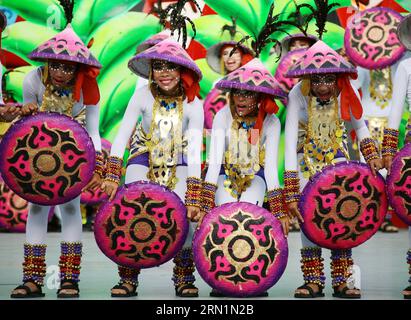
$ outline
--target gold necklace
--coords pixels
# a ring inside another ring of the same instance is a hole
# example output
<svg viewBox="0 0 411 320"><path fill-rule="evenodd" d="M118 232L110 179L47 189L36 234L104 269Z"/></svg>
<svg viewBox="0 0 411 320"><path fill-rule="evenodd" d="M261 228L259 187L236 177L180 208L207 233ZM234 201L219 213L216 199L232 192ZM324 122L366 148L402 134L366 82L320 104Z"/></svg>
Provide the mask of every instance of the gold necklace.
<svg viewBox="0 0 411 320"><path fill-rule="evenodd" d="M344 156L348 159L349 158L348 154L343 145L343 141L346 139L346 135L344 125L340 120L338 112L338 99L334 96L329 104L322 106L317 104L317 98L309 95L308 117L307 134L305 140L303 160L301 164L310 177L327 165L332 164L339 150L343 152Z"/></svg>

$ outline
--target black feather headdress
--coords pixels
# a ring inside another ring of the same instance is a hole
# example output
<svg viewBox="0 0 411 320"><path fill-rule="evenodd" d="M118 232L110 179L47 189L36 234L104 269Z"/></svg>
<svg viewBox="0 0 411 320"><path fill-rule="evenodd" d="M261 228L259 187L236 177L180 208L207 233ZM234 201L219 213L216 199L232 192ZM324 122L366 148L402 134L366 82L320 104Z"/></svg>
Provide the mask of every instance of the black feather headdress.
<svg viewBox="0 0 411 320"><path fill-rule="evenodd" d="M193 39L196 35L196 30L194 22L188 17L182 14L185 4L190 2L194 3L201 13L202 12L200 7L195 0L178 0L177 2L170 5L164 10L165 17L169 17L170 26L171 32L172 37L175 31L178 30L178 42L180 39L182 33L183 37L183 41L182 44L184 48L186 48L187 36L187 30L186 21L190 24L194 33Z"/></svg>
<svg viewBox="0 0 411 320"><path fill-rule="evenodd" d="M329 4L329 0L314 0L316 7L314 7L307 3L300 4L296 4L294 0L296 7L296 14L300 19L304 16L301 14L301 9L306 8L311 12L303 17L304 21L305 19L304 24L308 27L309 22L314 19L316 23L318 38L321 40L324 33L328 32L325 27L329 13L331 12L333 8L339 6L339 3Z"/></svg>
<svg viewBox="0 0 411 320"><path fill-rule="evenodd" d="M243 43L251 38L255 38L252 41L252 48L255 52L257 58L267 44L273 43L280 48L280 54L277 61L281 58L281 43L277 40L272 38L271 35L277 32L289 34L286 28L292 26L297 28L306 34L305 29L304 31L298 22L281 19L281 14L273 15L274 8L274 4L272 4L269 11L265 24L257 35L255 34L252 36L249 35L245 37L237 43L236 47L232 50L231 54Z"/></svg>
<svg viewBox="0 0 411 320"><path fill-rule="evenodd" d="M59 2L62 7L63 8L67 23L68 24L70 24L72 22L73 18L73 12L75 1L76 0L59 0Z"/></svg>

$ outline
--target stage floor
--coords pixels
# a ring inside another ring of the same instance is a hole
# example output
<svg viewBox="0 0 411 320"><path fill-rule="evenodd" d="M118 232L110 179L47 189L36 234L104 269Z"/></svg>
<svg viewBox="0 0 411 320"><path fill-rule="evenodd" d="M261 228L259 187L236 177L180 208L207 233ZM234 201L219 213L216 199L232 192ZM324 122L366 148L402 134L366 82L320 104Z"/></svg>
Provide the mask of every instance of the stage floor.
<svg viewBox="0 0 411 320"><path fill-rule="evenodd" d="M401 291L408 285L408 267L405 260L405 256L408 249L408 235L405 229L396 234L384 234L379 232L370 240L359 248L354 249L353 255L356 265L360 267L361 277L362 299L373 300L377 299L390 300L403 298ZM110 288L117 283L118 279L116 266L101 253L95 242L93 232L85 232L83 237L84 241L84 251L80 285L81 295L80 299L87 300L103 300L110 299ZM9 299L10 291L19 284L22 278L22 270L23 246L25 239L24 234L10 234L0 233L0 300ZM171 279L173 263L169 262L159 267L143 270L139 278L138 297L128 299L140 299L165 300L176 299ZM289 237L289 257L287 267L281 279L269 291L269 297L260 299L293 299L293 293L295 288L302 284L302 276L300 270L300 256L299 252L301 245L299 233L292 233ZM46 297L41 299L56 299L56 279L58 272L58 264L60 233L48 233L47 259L48 273L46 278L44 290ZM332 294L329 263L330 250L323 250L323 254L327 279L325 291L326 297L321 299L333 299ZM200 299L231 299L229 298L210 298L209 293L211 289L196 272L197 279L196 283L199 288Z"/></svg>

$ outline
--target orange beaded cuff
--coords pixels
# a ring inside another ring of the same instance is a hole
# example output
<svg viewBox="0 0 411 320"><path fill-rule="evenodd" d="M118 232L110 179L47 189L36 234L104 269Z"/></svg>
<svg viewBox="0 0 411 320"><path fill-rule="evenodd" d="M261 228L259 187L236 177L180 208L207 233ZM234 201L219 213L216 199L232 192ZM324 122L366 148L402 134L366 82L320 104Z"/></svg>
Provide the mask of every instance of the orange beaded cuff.
<svg viewBox="0 0 411 320"><path fill-rule="evenodd" d="M104 173L105 165L104 156L102 152L100 151L96 151L96 160L95 173L99 174L102 179L104 177Z"/></svg>
<svg viewBox="0 0 411 320"><path fill-rule="evenodd" d="M350 267L354 264L353 260L351 256L351 249L342 249L340 250L333 250L331 256L331 267L332 285L334 288L346 283L351 274Z"/></svg>
<svg viewBox="0 0 411 320"><path fill-rule="evenodd" d="M394 157L397 151L398 143L399 130L389 128L385 128L384 131L384 135L382 145L382 156L390 156Z"/></svg>
<svg viewBox="0 0 411 320"><path fill-rule="evenodd" d="M217 188L216 184L209 183L207 182L203 182L202 186L201 197L201 207L203 211L207 213L212 209L215 207L215 196Z"/></svg>
<svg viewBox="0 0 411 320"><path fill-rule="evenodd" d="M46 245L34 245L26 243L24 245L24 251L23 274L23 282L27 282L30 281L35 283L40 286L43 286L44 280L45 275L46 277L46 263L45 259L46 251Z"/></svg>
<svg viewBox="0 0 411 320"><path fill-rule="evenodd" d="M277 189L269 190L267 193L267 197L269 205L270 211L277 219L280 219L286 216L285 201L284 203L283 193L281 188L275 188Z"/></svg>
<svg viewBox="0 0 411 320"><path fill-rule="evenodd" d="M290 171L286 170L284 173L284 184L285 202L287 203L298 202L300 198L300 185L299 181L298 172L296 171Z"/></svg>
<svg viewBox="0 0 411 320"><path fill-rule="evenodd" d="M368 163L372 160L377 159L379 158L379 154L377 146L375 142L372 138L365 138L360 141L360 149L367 163Z"/></svg>
<svg viewBox="0 0 411 320"><path fill-rule="evenodd" d="M122 173L122 165L123 161L121 158L114 156L109 156L107 160L105 180L108 181L114 182L118 184L120 184Z"/></svg>
<svg viewBox="0 0 411 320"><path fill-rule="evenodd" d="M190 206L201 207L201 198L202 184L202 180L196 177L188 177L186 181L187 185L187 190L185 196L185 204L186 206Z"/></svg>

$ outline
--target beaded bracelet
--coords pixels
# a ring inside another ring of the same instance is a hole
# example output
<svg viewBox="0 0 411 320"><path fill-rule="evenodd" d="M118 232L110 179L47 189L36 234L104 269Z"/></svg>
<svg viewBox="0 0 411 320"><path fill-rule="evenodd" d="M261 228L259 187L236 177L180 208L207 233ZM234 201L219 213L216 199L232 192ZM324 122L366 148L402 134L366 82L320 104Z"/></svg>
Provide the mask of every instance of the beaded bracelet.
<svg viewBox="0 0 411 320"><path fill-rule="evenodd" d="M390 156L394 157L397 151L398 142L399 130L389 128L385 128L384 131L384 135L382 145L382 156Z"/></svg>
<svg viewBox="0 0 411 320"><path fill-rule="evenodd" d="M278 219L280 219L286 216L286 211L285 206L282 189L280 188L275 188L275 189L267 191L267 199L269 204L270 212Z"/></svg>
<svg viewBox="0 0 411 320"><path fill-rule="evenodd" d="M105 167L104 156L102 152L100 151L96 151L96 160L95 173L99 174L102 179L104 176L104 171Z"/></svg>
<svg viewBox="0 0 411 320"><path fill-rule="evenodd" d="M201 197L201 207L203 211L207 213L212 209L215 207L215 196L217 188L217 185L212 183L207 182L203 182L202 186Z"/></svg>
<svg viewBox="0 0 411 320"><path fill-rule="evenodd" d="M284 173L284 186L285 200L286 204L294 202L299 201L300 197L300 184L299 180L298 173L297 171L292 171L286 170Z"/></svg>
<svg viewBox="0 0 411 320"><path fill-rule="evenodd" d="M187 186L187 190L185 196L185 205L188 206L201 207L201 197L202 185L202 181L200 178L194 177L188 177L186 180Z"/></svg>
<svg viewBox="0 0 411 320"><path fill-rule="evenodd" d="M379 154L375 141L371 138L365 138L360 141L360 149L367 163L368 163L372 160L377 159L379 158Z"/></svg>
<svg viewBox="0 0 411 320"><path fill-rule="evenodd" d="M114 182L118 184L120 184L120 182L122 174L122 165L123 161L120 157L114 156L109 156L107 160L106 170L105 181L109 181Z"/></svg>

